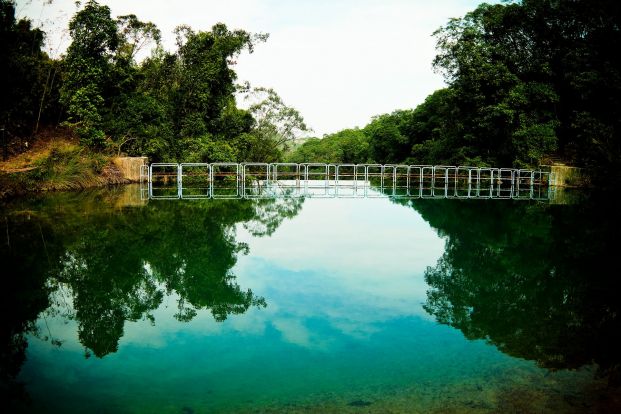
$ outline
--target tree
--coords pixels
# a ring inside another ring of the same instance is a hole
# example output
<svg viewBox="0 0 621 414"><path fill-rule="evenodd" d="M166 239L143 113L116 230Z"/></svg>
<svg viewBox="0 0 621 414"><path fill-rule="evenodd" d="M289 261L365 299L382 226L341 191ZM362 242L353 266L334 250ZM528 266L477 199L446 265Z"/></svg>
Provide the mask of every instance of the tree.
<svg viewBox="0 0 621 414"><path fill-rule="evenodd" d="M558 99L553 89L549 87L549 75L544 61L539 60L538 51L533 48L533 40L525 29L523 11L519 4L489 5L483 4L462 19L454 19L436 32L439 52L434 61L434 66L437 70L442 71L454 92L454 102L462 127L462 137L453 143L468 152L471 147L486 164L516 165L536 164L541 157L554 151L557 143L556 130L555 105Z"/></svg>
<svg viewBox="0 0 621 414"><path fill-rule="evenodd" d="M364 128L364 132L369 138L369 149L371 158L380 163L397 163L401 161L409 154L411 146L409 143L409 139L406 128L414 111L408 110L404 111L395 111L390 114L381 115L376 117Z"/></svg>
<svg viewBox="0 0 621 414"><path fill-rule="evenodd" d="M225 129L221 119L221 115L227 106L234 104L235 82L237 75L230 66L234 63L234 59L242 50L247 49L252 52L256 42L266 40L267 36L263 35L253 35L242 30L229 31L225 24L220 23L213 26L211 32L195 32L186 26L178 28L179 40L178 60L179 68L178 88L175 92L174 100L177 113L176 121L180 136L197 137L207 133L216 134Z"/></svg>
<svg viewBox="0 0 621 414"><path fill-rule="evenodd" d="M45 76L49 73L46 69L56 65L41 51L45 35L41 30L32 27L31 22L26 19L15 20L15 2L8 0L0 0L0 91L0 127L4 127L10 136L29 136L36 128L42 111L49 108L49 101L44 98L51 96L47 90L49 79Z"/></svg>
<svg viewBox="0 0 621 414"><path fill-rule="evenodd" d="M455 103L454 89L444 88L436 91L427 97L423 103L415 108L407 128L407 133L411 147L410 157L406 159L406 164L431 164L444 163L451 165L478 164L472 159L477 156L473 149L459 148L456 143L460 137L461 125Z"/></svg>
<svg viewBox="0 0 621 414"><path fill-rule="evenodd" d="M299 112L295 108L285 105L280 96L271 88L258 87L253 89L245 95L245 100L251 101L248 111L254 117L256 124L252 132L255 142L254 146L256 149L255 153L250 155L252 160L264 160L275 161L274 156L278 159L282 153L287 151L301 134L310 131Z"/></svg>
<svg viewBox="0 0 621 414"><path fill-rule="evenodd" d="M160 45L161 37L161 32L153 22L142 22L133 14L120 16L116 20L120 37L119 42L119 46L117 50L117 59L129 62L134 62L137 56L144 48L150 44Z"/></svg>
<svg viewBox="0 0 621 414"><path fill-rule="evenodd" d="M462 19L454 19L436 32L439 53L434 62L436 69L443 71L450 86L455 91L456 105L463 128L463 141L457 145L474 147L484 160L513 163L517 165L534 164L545 155L558 152L567 159L582 165L604 165L607 171L619 171L612 166L621 163L619 132L621 84L621 62L615 52L621 43L618 21L621 16L621 6L613 0L557 2L542 0L526 0L520 3L482 5Z"/></svg>
<svg viewBox="0 0 621 414"><path fill-rule="evenodd" d="M116 22L111 18L109 7L100 5L94 0L89 0L82 9L71 20L69 26L72 42L67 51L65 62L65 75L64 82L61 92L61 102L66 106L70 125L75 127L83 143L89 146L102 147L104 143L105 134L102 129L103 113L106 104L107 90L110 86L110 75L113 64L114 54L119 44L119 39Z"/></svg>
<svg viewBox="0 0 621 414"><path fill-rule="evenodd" d="M119 154L123 149L131 154L153 156L164 156L165 150L162 145L162 139L170 135L171 127L167 114L166 103L149 93L145 93L145 89L142 85L145 76L141 68L136 61L137 55L150 45L154 45L156 50L161 50L160 40L161 36L159 29L152 22L142 22L134 14L119 16L116 20L119 42L111 68L108 95L110 96L109 109L104 111L103 128L110 138L107 143L115 148Z"/></svg>
<svg viewBox="0 0 621 414"><path fill-rule="evenodd" d="M327 135L320 139L316 138L309 139L295 149L288 157L288 161L297 163L312 162L335 163L347 163L360 164L368 162L370 156L369 149L369 138L361 129L346 129L336 133Z"/></svg>
<svg viewBox="0 0 621 414"><path fill-rule="evenodd" d="M147 149L157 160L162 158L204 162L223 161L236 161L251 143L248 136L256 122L248 111L237 108L234 95L237 89L235 82L237 76L232 67L238 54L245 49L252 52L256 44L267 39L266 34L251 34L242 30L230 30L222 23L213 26L210 32L196 32L186 26L176 28L178 50L174 53L167 53L158 47L152 55L143 62L140 68L141 79L138 85L138 102L145 101L145 96L149 96L151 109L158 107L158 111L146 111L145 118L156 118L160 120L156 125L150 124L154 133L145 138L146 129L134 143L136 148ZM116 133L120 134L125 126L119 126Z"/></svg>

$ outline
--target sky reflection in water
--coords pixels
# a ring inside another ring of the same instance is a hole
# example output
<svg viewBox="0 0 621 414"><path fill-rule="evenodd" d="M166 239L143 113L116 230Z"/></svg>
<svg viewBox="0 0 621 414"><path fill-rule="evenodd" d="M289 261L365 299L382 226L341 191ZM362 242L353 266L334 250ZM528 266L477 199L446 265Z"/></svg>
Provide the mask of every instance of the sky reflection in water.
<svg viewBox="0 0 621 414"><path fill-rule="evenodd" d="M265 207L255 206L255 215L244 213L251 201L226 201L219 209L213 204L204 211L183 201L151 201L148 206L123 211L142 225L155 217L174 218L175 226L161 225L162 232L141 233L142 273L155 299L157 290L164 293L154 310L141 312L139 317L125 317L117 352L100 352L96 358L81 339L87 328L70 306L81 284L75 279L54 292L56 315L48 309L36 323L39 333L28 338L27 359L19 375L33 401L34 411L80 412L90 405L114 412L220 412L304 410L334 412L358 409L389 410L438 409L453 405L466 411L497 411L502 387L530 382L533 389L545 380L552 389L579 385L593 376L589 369L545 379L548 374L530 361L511 357L480 340L467 340L460 330L439 324L422 306L429 300L425 272L428 267L434 268L445 252L445 240L412 208L382 199L305 199L286 220L279 219L271 236L256 237L258 211ZM205 251L191 247L194 232L201 233L201 220L212 220L206 231L222 232L212 240L230 247L213 256L214 261L232 251L232 267L219 276L225 283L238 285L240 289L223 288L235 301L243 293L247 305L227 308L224 321L215 321L214 309L222 305L199 305L189 287L174 284L177 277L163 274L191 272L192 262L202 260L193 256ZM149 248L165 254L171 247L161 241L175 231L188 232L189 253L175 270L163 270L163 258L146 258ZM197 314L180 321L180 303L192 303ZM50 338L62 341L61 347L53 346ZM151 208L163 216L147 213Z"/></svg>

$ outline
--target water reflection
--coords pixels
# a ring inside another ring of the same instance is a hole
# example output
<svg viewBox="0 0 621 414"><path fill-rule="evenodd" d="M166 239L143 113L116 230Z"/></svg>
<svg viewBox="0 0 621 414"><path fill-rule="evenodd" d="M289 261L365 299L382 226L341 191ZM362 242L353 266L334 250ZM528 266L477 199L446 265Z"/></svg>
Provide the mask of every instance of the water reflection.
<svg viewBox="0 0 621 414"><path fill-rule="evenodd" d="M50 305L49 297L50 289L46 284L51 262L48 257L56 257L61 254L57 241L50 237L44 242L43 234L49 234L49 223L42 223L37 220L31 220L31 213L26 210L13 215L11 222L7 216L2 217L5 230L0 247L0 263L2 270L4 287L0 291L0 310L2 314L0 328L0 390L2 397L22 399L26 395L21 385L12 381L18 374L25 359L25 352L28 345L25 333L33 330L35 321L40 313ZM11 231L14 221L20 222L19 231Z"/></svg>
<svg viewBox="0 0 621 414"><path fill-rule="evenodd" d="M264 293L271 305L265 312L268 316L253 324L275 324L286 339L309 348L326 348L322 344L344 334L356 338L361 338L382 330L382 324L395 319L413 317L430 319L419 305L427 292L423 276L426 266L437 259L443 251L443 242L433 232L422 218L408 209L393 205L382 199L341 199L337 200L306 200L304 207L304 213L281 226L271 237L258 240L242 231L238 233L238 239L249 243L251 254L240 259L236 267L242 283ZM316 320L321 320L325 323L317 327ZM329 332L324 325L332 328Z"/></svg>
<svg viewBox="0 0 621 414"><path fill-rule="evenodd" d="M224 321L230 315L243 313L251 307L266 307L266 299L240 286L231 270L237 261L238 254L247 254L248 246L235 240L235 227L241 222L256 236L271 234L285 218L294 216L301 207L302 200L262 200L258 202L236 202L224 200L198 201L182 205L152 203L140 208L112 209L118 198L97 192L79 194L57 194L26 201L22 200L3 209L4 239L0 251L0 262L10 289L2 289L2 351L1 372L3 388L16 386L11 380L19 373L27 345L26 334L31 333L60 347L66 338L56 336L45 322L44 329L36 328L34 322L40 314L44 320L57 317L76 321L79 340L87 357L91 355L101 358L118 350L118 344L128 321L146 320L156 323L153 313L162 303L165 297L174 297L176 301L175 319L185 322L192 320L199 310L209 310L215 321Z"/></svg>
<svg viewBox="0 0 621 414"><path fill-rule="evenodd" d="M595 362L599 367L599 374L608 376L614 382L619 382L621 338L621 303L618 292L621 283L614 273L618 255L619 203L613 200L594 197L581 205L567 206L515 204L509 206L490 203L420 201L412 205L446 240L445 251L435 266L426 269L425 278L430 287L424 308L440 322L460 329L468 339L485 339L506 354L535 361L542 367L553 369L575 369Z"/></svg>
<svg viewBox="0 0 621 414"><path fill-rule="evenodd" d="M145 404L141 410L160 409L161 398L140 396L146 387L176 401L171 413L188 406L188 394L212 411L238 411L232 400L249 410L266 399L289 402L298 395L317 395L343 403L387 399L377 410L398 412L386 396L402 386L426 401L440 401L459 386L476 395L457 405L463 409L489 407L482 411L512 411L499 394L480 391L481 383L506 384L515 372L534 374L522 359L535 361L545 369L556 370L598 364L599 374L618 382L620 337L618 285L610 273L615 257L618 203L594 199L579 205L565 206L526 202L478 200L365 199L306 200L295 198L240 200L186 200L123 203L137 208L119 208L119 198L105 191L75 195L56 194L3 207L0 258L11 287L2 291L2 389L13 397L25 395L14 380L23 365L29 334L60 348L58 354L46 354L40 343L31 344L27 377L35 387L43 366L48 370L37 395L53 395L49 388L69 374L78 383L106 378L99 401L130 388L125 404ZM94 373L60 351L81 347ZM157 378L147 378L149 362L158 366L163 374ZM200 400L209 393L202 388L208 382L214 401ZM373 388L373 399L353 394ZM158 344L162 353L146 352L151 344ZM58 387L57 391L71 400L75 394ZM133 376L118 380L117 372L132 372ZM253 401L238 402L240 394Z"/></svg>

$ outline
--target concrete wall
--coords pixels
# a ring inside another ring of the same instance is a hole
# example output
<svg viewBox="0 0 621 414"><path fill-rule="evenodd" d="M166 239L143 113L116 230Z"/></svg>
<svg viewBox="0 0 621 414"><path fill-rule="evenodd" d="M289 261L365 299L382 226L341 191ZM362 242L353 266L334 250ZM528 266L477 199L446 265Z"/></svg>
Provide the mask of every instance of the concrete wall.
<svg viewBox="0 0 621 414"><path fill-rule="evenodd" d="M142 165L146 165L148 161L147 157L117 157L113 159L114 163L121 172L124 178L129 180L133 182L140 182L140 170Z"/></svg>
<svg viewBox="0 0 621 414"><path fill-rule="evenodd" d="M565 187L584 187L590 185L590 181L589 177L584 169L580 168L562 165L550 165L550 171L554 174L556 186Z"/></svg>

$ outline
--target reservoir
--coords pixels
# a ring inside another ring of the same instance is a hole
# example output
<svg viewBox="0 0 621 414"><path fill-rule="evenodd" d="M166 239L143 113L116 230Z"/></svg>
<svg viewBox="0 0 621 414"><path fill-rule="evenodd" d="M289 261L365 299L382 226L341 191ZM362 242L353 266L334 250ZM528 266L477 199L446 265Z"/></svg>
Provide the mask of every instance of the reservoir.
<svg viewBox="0 0 621 414"><path fill-rule="evenodd" d="M10 412L65 413L277 413L546 412L554 413L611 412L619 409L619 350L621 346L621 307L618 272L619 203L601 194L581 194L575 201L490 199L306 198L145 200L136 186L74 193L52 193L4 202L0 211L0 254L2 270L2 386Z"/></svg>

